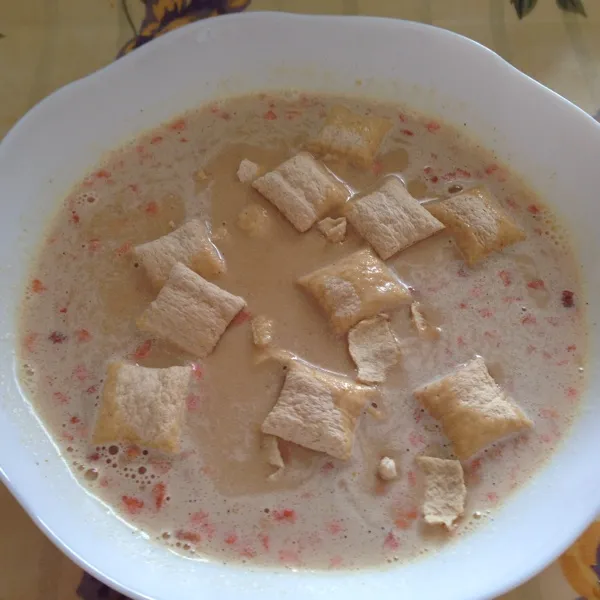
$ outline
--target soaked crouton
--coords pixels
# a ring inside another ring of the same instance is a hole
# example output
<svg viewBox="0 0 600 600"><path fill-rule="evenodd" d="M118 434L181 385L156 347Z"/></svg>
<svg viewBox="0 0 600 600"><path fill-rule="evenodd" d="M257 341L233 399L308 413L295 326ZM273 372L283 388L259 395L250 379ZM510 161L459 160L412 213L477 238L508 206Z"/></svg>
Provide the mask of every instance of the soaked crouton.
<svg viewBox="0 0 600 600"><path fill-rule="evenodd" d="M452 443L455 454L461 460L465 460L490 445L509 435L531 428L532 422L495 381L490 375L483 359L478 356L454 372L415 391L414 395L435 419L440 420L445 433Z"/></svg>
<svg viewBox="0 0 600 600"><path fill-rule="evenodd" d="M354 433L365 403L376 394L372 388L359 385L344 377L334 375L295 361L289 365L285 381L277 402L262 424L263 433L272 435L316 451L344 460L348 459L352 452Z"/></svg>
<svg viewBox="0 0 600 600"><path fill-rule="evenodd" d="M317 223L317 228L325 237L329 241L333 243L343 242L346 236L347 223L345 217L335 218L327 217Z"/></svg>
<svg viewBox="0 0 600 600"><path fill-rule="evenodd" d="M237 176L240 182L245 183L249 183L255 179L258 175L259 171L259 166L255 163L247 159L243 159L240 164L237 172Z"/></svg>
<svg viewBox="0 0 600 600"><path fill-rule="evenodd" d="M344 106L334 106L330 111L321 130L315 139L310 142L308 146L310 150L322 155L330 155L347 160L358 167L369 167L372 163L384 137L391 127L391 123L388 119L372 116L363 116L354 113Z"/></svg>
<svg viewBox="0 0 600 600"><path fill-rule="evenodd" d="M443 201L427 205L427 209L450 230L459 249L469 265L473 265L491 253L500 251L504 248L525 239L525 233L504 211L485 188L474 188Z"/></svg>
<svg viewBox="0 0 600 600"><path fill-rule="evenodd" d="M210 354L231 321L246 304L243 298L235 296L204 279L182 264L178 262L173 268L167 281L156 298L139 318L137 324L140 329L154 334L176 345L190 354L201 358Z"/></svg>
<svg viewBox="0 0 600 600"><path fill-rule="evenodd" d="M270 228L270 217L267 210L263 207L257 204L250 204L241 210L237 218L237 226L251 237L259 238L267 235Z"/></svg>
<svg viewBox="0 0 600 600"><path fill-rule="evenodd" d="M433 525L443 525L450 529L456 520L464 514L464 510L467 491L464 482L463 470L461 464L458 460L450 460L421 456L415 459L424 475L425 491L423 506L423 512L426 523Z"/></svg>
<svg viewBox="0 0 600 600"><path fill-rule="evenodd" d="M274 326L273 321L266 317L261 315L254 317L251 321L251 326L253 341L254 345L260 348L264 348L272 343Z"/></svg>
<svg viewBox="0 0 600 600"><path fill-rule="evenodd" d="M398 252L430 236L444 228L444 226L414 198L408 192L400 180L395 177L389 177L377 190L349 202L345 209L346 216L358 233L368 241L382 259L386 260Z"/></svg>
<svg viewBox="0 0 600 600"><path fill-rule="evenodd" d="M424 314L421 306L419 302L413 302L410 306L410 310L412 321L419 336L425 339L434 339L439 338L440 330L427 321Z"/></svg>
<svg viewBox="0 0 600 600"><path fill-rule="evenodd" d="M373 318L362 320L349 331L348 336L349 352L358 369L357 379L364 383L380 383L385 381L387 371L401 360L400 345L390 327L388 319L383 316L379 315Z"/></svg>
<svg viewBox="0 0 600 600"><path fill-rule="evenodd" d="M262 439L262 449L268 464L276 469L272 474L266 478L270 481L275 481L281 478L285 469L285 465L279 448L278 438L271 435L264 435Z"/></svg>
<svg viewBox="0 0 600 600"><path fill-rule="evenodd" d="M167 279L175 263L179 262L184 264L197 273L208 279L213 279L225 271L225 262L215 245L211 242L207 228L202 221L196 219L188 222L171 233L152 241L133 247L133 258L142 265L155 288L160 289Z"/></svg>
<svg viewBox="0 0 600 600"><path fill-rule="evenodd" d="M305 232L317 221L324 216L331 210L345 202L349 194L345 186L325 167L306 152L302 152L283 163L273 171L269 172L255 180L251 185L276 206L298 231Z"/></svg>
<svg viewBox="0 0 600 600"><path fill-rule="evenodd" d="M98 416L94 428L92 440L95 445L116 442L127 442L170 453L180 452L180 433L184 412L184 407L190 375L190 369L186 367L173 367L161 369L153 369L122 363L113 363L108 366L106 379L104 384Z"/></svg>
<svg viewBox="0 0 600 600"><path fill-rule="evenodd" d="M361 320L374 316L381 312L393 310L402 304L410 302L411 297L408 289L397 280L392 271L369 250L362 250L300 278L297 282L314 297L328 317L334 330L338 333L344 333Z"/></svg>
<svg viewBox="0 0 600 600"><path fill-rule="evenodd" d="M380 460L378 467L378 473L379 477L385 481L389 481L395 479L397 476L396 462L391 458L386 456Z"/></svg>

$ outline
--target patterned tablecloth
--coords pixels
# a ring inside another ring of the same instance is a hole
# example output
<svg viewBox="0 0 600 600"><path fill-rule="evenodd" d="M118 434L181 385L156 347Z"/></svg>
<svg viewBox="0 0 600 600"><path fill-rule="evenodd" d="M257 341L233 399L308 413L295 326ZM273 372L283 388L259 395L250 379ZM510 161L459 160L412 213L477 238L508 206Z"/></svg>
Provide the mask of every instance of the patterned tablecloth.
<svg viewBox="0 0 600 600"><path fill-rule="evenodd" d="M244 9L248 0L68 0L0 0L0 137L32 106L55 89L112 61L119 52L131 50L155 36L194 19L213 16L219 12ZM587 19L576 12L561 12L555 4L580 7L579 0L540 0L533 12L520 22L510 0L253 0L248 10L282 10L291 12L378 15L426 22L458 32L494 49L520 69L568 98L590 113L600 116L600 0L584 0ZM4 487L0 486L0 509L2 528L0 540L0 600L92 600L118 598L91 578L82 578L82 572L56 549L36 528ZM596 522L563 557L525 585L505 596L502 600L600 600L600 522ZM512 4L523 6L536 2L521 0L512 0Z"/></svg>

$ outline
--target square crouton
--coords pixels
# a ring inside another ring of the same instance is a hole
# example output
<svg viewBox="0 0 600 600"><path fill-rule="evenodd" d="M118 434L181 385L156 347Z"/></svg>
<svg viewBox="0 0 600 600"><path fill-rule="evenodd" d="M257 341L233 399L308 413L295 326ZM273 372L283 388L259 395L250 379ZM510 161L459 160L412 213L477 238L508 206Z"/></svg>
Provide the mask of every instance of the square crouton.
<svg viewBox="0 0 600 600"><path fill-rule="evenodd" d="M237 171L237 176L240 182L245 183L250 183L258 176L260 168L257 164L247 159L243 159L241 162Z"/></svg>
<svg viewBox="0 0 600 600"><path fill-rule="evenodd" d="M416 459L417 463L424 475L425 492L423 506L423 513L426 523L433 525L443 525L450 529L456 520L464 514L464 510L467 491L465 486L463 470L461 464L458 460L450 460L421 456Z"/></svg>
<svg viewBox="0 0 600 600"><path fill-rule="evenodd" d="M504 248L525 239L525 233L505 212L492 197L490 193L484 188L475 188L445 200L427 205L429 212L446 226L453 236L458 247L469 265L473 265L491 253L500 251Z"/></svg>
<svg viewBox="0 0 600 600"><path fill-rule="evenodd" d="M348 332L348 342L349 352L358 369L357 379L366 384L379 383L385 381L387 371L401 360L400 344L392 332L388 319L383 316L379 315L373 318L362 320Z"/></svg>
<svg viewBox="0 0 600 600"><path fill-rule="evenodd" d="M107 374L103 389L99 412L95 425L92 440L94 444L125 442L171 453L180 452L180 434L184 413L184 407L191 370L187 367L173 367L161 369L154 369L122 363L113 363L108 366Z"/></svg>
<svg viewBox="0 0 600 600"><path fill-rule="evenodd" d="M434 234L444 228L444 225L422 206L419 201L412 197L400 180L395 177L390 177L377 189L371 193L353 200L345 208L345 214L358 233L370 243L382 259L386 260L398 252Z"/></svg>
<svg viewBox="0 0 600 600"><path fill-rule="evenodd" d="M334 208L340 206L347 200L349 193L346 187L323 165L306 152L301 152L253 182L252 186L271 202L292 224L299 232L305 232L317 221Z"/></svg>
<svg viewBox="0 0 600 600"><path fill-rule="evenodd" d="M182 263L205 278L212 279L225 272L225 262L215 245L211 242L206 225L198 219L194 219L172 232L155 240L133 247L133 258L142 265L155 288L160 289L168 278L172 268L178 262Z"/></svg>
<svg viewBox="0 0 600 600"><path fill-rule="evenodd" d="M354 113L346 107L337 105L331 109L321 130L315 139L310 142L308 146L310 150L322 155L331 155L338 158L344 158L356 166L366 168L372 164L384 137L391 127L391 123L388 119L372 116L363 116Z"/></svg>
<svg viewBox="0 0 600 600"><path fill-rule="evenodd" d="M344 460L348 459L352 452L355 429L365 404L375 393L373 389L353 382L346 378L313 368L294 360L288 368L288 372L277 402L262 424L263 433L272 435L316 451Z"/></svg>
<svg viewBox="0 0 600 600"><path fill-rule="evenodd" d="M231 321L245 306L245 300L230 293L207 281L180 262L173 267L169 278L156 298L138 319L137 324L141 330L149 332L174 344L192 355L202 358L210 354Z"/></svg>
<svg viewBox="0 0 600 600"><path fill-rule="evenodd" d="M445 433L452 443L455 453L460 460L465 460L490 445L509 435L531 428L533 423L525 414L508 396L490 375L483 359L478 356L454 372L415 391L414 395L435 419L440 420Z"/></svg>
<svg viewBox="0 0 600 600"><path fill-rule="evenodd" d="M339 243L345 240L347 227L347 221L345 217L335 218L327 217L317 223L317 228L322 235L331 243Z"/></svg>
<svg viewBox="0 0 600 600"><path fill-rule="evenodd" d="M315 298L329 318L332 326L337 333L344 333L361 320L395 308L410 301L411 297L407 288L399 282L392 271L367 248L302 277L297 282Z"/></svg>

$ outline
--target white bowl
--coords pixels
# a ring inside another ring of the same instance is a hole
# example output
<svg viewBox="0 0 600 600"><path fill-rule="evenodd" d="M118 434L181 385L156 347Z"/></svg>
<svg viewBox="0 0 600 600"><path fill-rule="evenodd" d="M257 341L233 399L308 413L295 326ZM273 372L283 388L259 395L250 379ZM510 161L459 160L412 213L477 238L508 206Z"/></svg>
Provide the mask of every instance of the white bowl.
<svg viewBox="0 0 600 600"><path fill-rule="evenodd" d="M242 600L263 598L347 598L472 600L493 597L532 576L565 549L596 514L600 505L600 371L592 366L581 415L571 435L539 474L500 508L494 522L427 558L385 570L350 573L274 572L199 562L180 557L133 531L76 482L21 393L15 375L16 316L31 255L57 202L107 150L179 113L219 96L286 87L364 95L405 103L452 123L466 126L469 132L525 177L563 217L576 235L589 298L600 298L598 214L598 157L600 126L578 108L522 74L486 48L453 33L415 23L363 17L315 17L252 13L202 21L170 33L98 72L53 94L28 113L5 138L0 147L0 196L3 200L0 243L0 282L2 286L0 354L0 464L3 479L26 510L54 543L90 573L135 599L188 600L205 597ZM598 353L600 308L589 305L591 357Z"/></svg>

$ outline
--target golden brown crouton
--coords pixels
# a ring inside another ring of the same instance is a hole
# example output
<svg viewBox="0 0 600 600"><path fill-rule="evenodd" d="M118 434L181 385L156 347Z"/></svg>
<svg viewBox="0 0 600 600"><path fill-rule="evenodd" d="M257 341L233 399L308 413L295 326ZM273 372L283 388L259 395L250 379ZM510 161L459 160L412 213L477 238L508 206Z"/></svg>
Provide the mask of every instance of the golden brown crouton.
<svg viewBox="0 0 600 600"><path fill-rule="evenodd" d="M187 352L201 358L211 353L230 322L245 305L244 299L233 295L199 276L180 262L173 267L169 278L156 298L138 319L137 324L140 329L154 334L176 345Z"/></svg>
<svg viewBox="0 0 600 600"><path fill-rule="evenodd" d="M254 345L260 348L264 348L268 346L272 343L274 326L272 320L264 316L260 315L259 316L253 317L251 321L251 326L253 341Z"/></svg>
<svg viewBox="0 0 600 600"><path fill-rule="evenodd" d="M401 181L394 176L386 179L380 187L371 193L352 200L345 206L345 214L352 225L373 247L382 259L386 260L398 252L430 236L444 228L444 226L414 198L410 195Z"/></svg>
<svg viewBox="0 0 600 600"><path fill-rule="evenodd" d="M445 225L452 234L458 247L469 265L473 265L491 253L500 251L504 248L525 239L525 233L504 211L485 188L474 188L470 190L442 201L428 204L427 208L429 212Z"/></svg>
<svg viewBox="0 0 600 600"><path fill-rule="evenodd" d="M410 302L411 298L408 289L399 282L390 269L368 250L362 250L300 278L297 282L314 297L328 317L334 330L339 333L344 333L359 321L396 308L402 304Z"/></svg>
<svg viewBox="0 0 600 600"><path fill-rule="evenodd" d="M531 428L532 423L523 412L508 396L490 375L483 359L478 356L454 372L415 391L414 395L423 405L433 417L441 421L443 430L452 443L455 453L460 460L465 460L483 449L509 435Z"/></svg>
<svg viewBox="0 0 600 600"><path fill-rule="evenodd" d="M237 176L240 182L245 183L249 183L255 179L258 175L259 171L259 166L255 163L247 159L243 159L240 164L237 172Z"/></svg>
<svg viewBox="0 0 600 600"><path fill-rule="evenodd" d="M190 374L189 367L173 367L162 369L153 369L122 363L113 363L108 366L107 374L102 393L101 402L92 438L94 444L102 444L116 442L126 442L172 453L178 452L180 445L180 435Z"/></svg>
<svg viewBox="0 0 600 600"><path fill-rule="evenodd" d="M313 450L326 453L336 458L347 460L351 454L356 426L365 404L375 394L373 389L355 383L346 378L294 361L289 366L285 381L277 402L262 424L263 433L273 435Z"/></svg>

